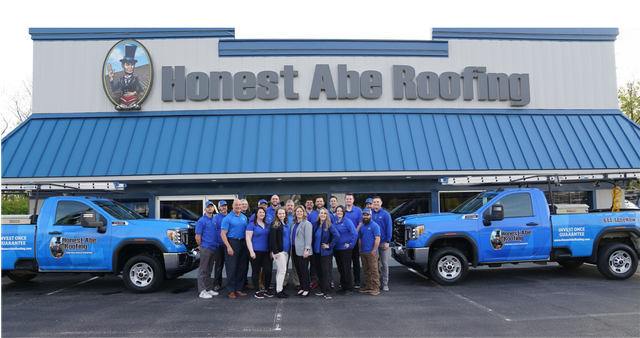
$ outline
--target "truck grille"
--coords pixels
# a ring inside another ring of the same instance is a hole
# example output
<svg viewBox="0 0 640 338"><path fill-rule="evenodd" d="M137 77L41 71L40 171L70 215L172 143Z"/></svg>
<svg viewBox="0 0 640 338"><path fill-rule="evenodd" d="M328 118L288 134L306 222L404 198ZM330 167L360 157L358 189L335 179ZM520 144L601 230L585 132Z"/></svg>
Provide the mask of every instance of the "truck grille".
<svg viewBox="0 0 640 338"><path fill-rule="evenodd" d="M396 245L402 245L402 246L406 245L406 233L404 221L403 221L399 219L394 222L393 227L393 240Z"/></svg>
<svg viewBox="0 0 640 338"><path fill-rule="evenodd" d="M195 239L195 223L193 223L193 227L190 222L188 229L183 231L182 235L183 241L188 251L190 251L198 247L198 245Z"/></svg>

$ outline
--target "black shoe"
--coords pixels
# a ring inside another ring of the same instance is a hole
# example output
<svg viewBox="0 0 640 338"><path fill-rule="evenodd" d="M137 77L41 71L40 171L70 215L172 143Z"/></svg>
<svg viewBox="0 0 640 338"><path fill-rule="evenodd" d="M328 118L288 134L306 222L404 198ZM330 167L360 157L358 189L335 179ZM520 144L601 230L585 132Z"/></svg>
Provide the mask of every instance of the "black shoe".
<svg viewBox="0 0 640 338"><path fill-rule="evenodd" d="M345 291L346 290L339 290L335 293L339 295L344 295Z"/></svg>
<svg viewBox="0 0 640 338"><path fill-rule="evenodd" d="M220 290L221 290L221 286L217 285L213 287L213 291L217 291L216 292Z"/></svg>
<svg viewBox="0 0 640 338"><path fill-rule="evenodd" d="M276 297L279 298L286 298L289 296L287 295L283 292L278 292L277 294L276 292Z"/></svg>
<svg viewBox="0 0 640 338"><path fill-rule="evenodd" d="M332 298L331 294L328 293L324 295L324 298L328 300L331 300Z"/></svg>
<svg viewBox="0 0 640 338"><path fill-rule="evenodd" d="M343 293L344 296L348 296L353 293L351 292L353 291L347 290Z"/></svg>
<svg viewBox="0 0 640 338"><path fill-rule="evenodd" d="M324 293L320 291L321 292L316 292L315 295L320 297L325 295L324 294Z"/></svg>
<svg viewBox="0 0 640 338"><path fill-rule="evenodd" d="M354 285L354 289L360 289L360 284L359 283L355 283Z"/></svg>
<svg viewBox="0 0 640 338"><path fill-rule="evenodd" d="M279 292L285 295L285 297L289 297L290 295L285 292L283 288L283 291Z"/></svg>

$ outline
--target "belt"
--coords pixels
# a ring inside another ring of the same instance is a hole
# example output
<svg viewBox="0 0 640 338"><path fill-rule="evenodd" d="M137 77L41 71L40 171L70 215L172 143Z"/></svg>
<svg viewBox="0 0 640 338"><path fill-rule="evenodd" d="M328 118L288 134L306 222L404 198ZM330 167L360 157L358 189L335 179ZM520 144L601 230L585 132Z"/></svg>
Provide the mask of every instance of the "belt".
<svg viewBox="0 0 640 338"><path fill-rule="evenodd" d="M242 241L246 239L244 238L227 238L230 240Z"/></svg>

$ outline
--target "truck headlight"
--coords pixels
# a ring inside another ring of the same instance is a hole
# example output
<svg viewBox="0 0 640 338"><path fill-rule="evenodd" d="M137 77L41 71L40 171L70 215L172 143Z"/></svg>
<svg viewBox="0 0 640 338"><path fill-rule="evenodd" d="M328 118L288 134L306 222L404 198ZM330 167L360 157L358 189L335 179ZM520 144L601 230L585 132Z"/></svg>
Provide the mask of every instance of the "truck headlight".
<svg viewBox="0 0 640 338"><path fill-rule="evenodd" d="M421 236L424 231L424 225L418 225L412 227L409 232L409 239L413 240L417 239Z"/></svg>
<svg viewBox="0 0 640 338"><path fill-rule="evenodd" d="M174 244L178 245L182 245L183 243L182 239L182 235L179 229L168 229L167 231L167 235L171 240Z"/></svg>

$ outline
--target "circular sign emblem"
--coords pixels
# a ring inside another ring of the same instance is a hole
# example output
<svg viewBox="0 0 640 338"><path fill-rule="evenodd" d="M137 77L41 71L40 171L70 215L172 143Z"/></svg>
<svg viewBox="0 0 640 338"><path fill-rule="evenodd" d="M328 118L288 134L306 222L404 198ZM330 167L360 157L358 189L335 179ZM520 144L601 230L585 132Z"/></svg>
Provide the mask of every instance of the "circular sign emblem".
<svg viewBox="0 0 640 338"><path fill-rule="evenodd" d="M150 91L153 78L153 69L151 59L147 50L139 41L128 39L117 43L110 49L104 62L102 74L103 78L103 87L109 99L115 106L115 110L137 110L141 109L141 105Z"/></svg>

